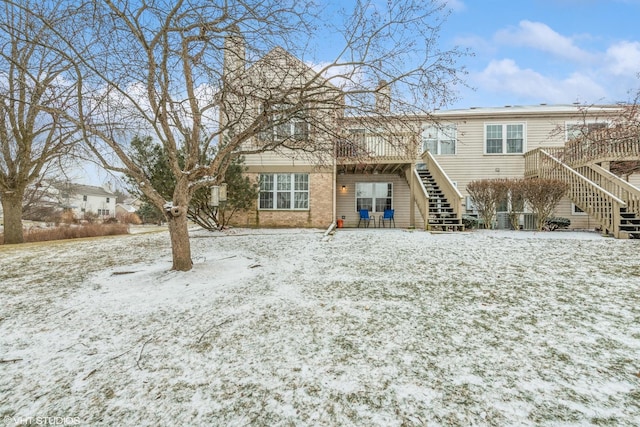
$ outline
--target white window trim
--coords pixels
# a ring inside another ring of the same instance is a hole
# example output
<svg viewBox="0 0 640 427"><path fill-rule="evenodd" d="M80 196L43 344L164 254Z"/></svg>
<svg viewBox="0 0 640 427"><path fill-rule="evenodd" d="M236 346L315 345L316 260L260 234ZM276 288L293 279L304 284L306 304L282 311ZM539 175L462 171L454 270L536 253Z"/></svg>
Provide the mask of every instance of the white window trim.
<svg viewBox="0 0 640 427"><path fill-rule="evenodd" d="M269 127L265 130L259 132L258 137L260 140L275 141L309 141L311 132L311 126L307 117L308 110L299 111L286 118L286 120L280 120L278 110L288 108L285 104L273 106L271 114ZM301 123L304 128L304 133L296 133L296 129ZM284 128L289 128L285 135L278 132ZM258 111L263 112L263 108L261 105Z"/></svg>
<svg viewBox="0 0 640 427"><path fill-rule="evenodd" d="M436 139L436 152L432 155L437 155L450 156L457 155L458 141L457 131L457 126L454 122L449 124L444 124L440 126L427 125L423 125L421 134L422 152L427 151L427 147L425 147L425 143L424 132L432 128L437 130ZM441 138L445 136L453 137L454 144L454 148L453 153L442 153L442 141L445 140L449 141L452 138ZM450 130L452 135L445 135L444 129Z"/></svg>
<svg viewBox="0 0 640 427"><path fill-rule="evenodd" d="M308 173L300 173L294 172L292 173L261 173L260 176L265 175L270 175L274 176L273 190L269 191L273 194L273 203L274 207L270 208L262 208L260 205L260 195L262 192L259 187L258 196L258 210L267 211L308 211L310 208L310 185L311 187L310 176ZM291 188L289 191L291 195L290 202L291 200L291 208L277 208L277 192L283 192L277 190L277 175L291 175ZM307 175L307 184L308 182L307 190L296 190L295 185L295 175ZM306 191L307 197L307 207L301 208L295 208L295 193L302 193Z"/></svg>
<svg viewBox="0 0 640 427"><path fill-rule="evenodd" d="M588 213L584 211L580 212L575 211L578 207L573 203L571 203L571 215L574 216L588 216Z"/></svg>
<svg viewBox="0 0 640 427"><path fill-rule="evenodd" d="M572 126L578 126L594 124L604 124L607 128L611 125L609 121L605 120L601 120L591 119L592 120L578 121L565 121L564 134L564 138L565 142L569 142L569 128Z"/></svg>
<svg viewBox="0 0 640 427"><path fill-rule="evenodd" d="M490 156L523 156L527 151L527 122L522 122L518 121L516 122L485 122L483 126L483 154ZM507 134L506 129L507 125L522 125L523 129L523 133L522 152L516 153L506 153L507 145ZM490 125L501 125L503 128L502 136L503 140L502 143L502 147L503 151L500 153L487 153L487 127Z"/></svg>
<svg viewBox="0 0 640 427"><path fill-rule="evenodd" d="M359 198L357 192L357 188L358 184L369 184L378 185L382 185L391 186L391 209L393 209L394 202L393 201L394 190L394 186L392 182L380 181L381 182L375 181L362 181L360 182L356 182L355 186L356 190L355 192L354 207L356 212L358 212L358 200ZM370 212L375 213L383 213L383 211L380 212L376 210L376 204L375 189L372 198L372 208ZM387 197L383 197L386 199Z"/></svg>

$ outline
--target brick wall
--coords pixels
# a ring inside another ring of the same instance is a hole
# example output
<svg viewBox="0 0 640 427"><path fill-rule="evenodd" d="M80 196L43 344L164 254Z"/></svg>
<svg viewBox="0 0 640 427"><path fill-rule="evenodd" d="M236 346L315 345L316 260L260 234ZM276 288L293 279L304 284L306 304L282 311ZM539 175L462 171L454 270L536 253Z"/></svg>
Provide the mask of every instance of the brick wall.
<svg viewBox="0 0 640 427"><path fill-rule="evenodd" d="M257 202L252 210L235 213L229 224L238 227L280 227L303 228L327 228L333 220L332 216L333 190L333 180L332 173L309 173L310 186L309 201L309 210L302 211L286 210L257 210ZM257 181L259 174L247 174L252 180Z"/></svg>

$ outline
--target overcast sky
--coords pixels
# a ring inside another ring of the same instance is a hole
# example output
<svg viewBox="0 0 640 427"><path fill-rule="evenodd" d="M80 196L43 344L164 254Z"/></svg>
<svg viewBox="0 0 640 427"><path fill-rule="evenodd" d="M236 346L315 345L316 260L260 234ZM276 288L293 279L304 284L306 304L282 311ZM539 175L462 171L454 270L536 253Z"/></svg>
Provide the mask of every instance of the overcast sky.
<svg viewBox="0 0 640 427"><path fill-rule="evenodd" d="M635 93L640 84L636 74L640 71L640 0L450 0L451 14L441 31L443 47L458 46L471 49L475 55L462 60L469 70L468 82L475 90L461 90L461 99L452 108L467 108L473 106L531 105L542 103L594 103L628 101L630 89Z"/></svg>

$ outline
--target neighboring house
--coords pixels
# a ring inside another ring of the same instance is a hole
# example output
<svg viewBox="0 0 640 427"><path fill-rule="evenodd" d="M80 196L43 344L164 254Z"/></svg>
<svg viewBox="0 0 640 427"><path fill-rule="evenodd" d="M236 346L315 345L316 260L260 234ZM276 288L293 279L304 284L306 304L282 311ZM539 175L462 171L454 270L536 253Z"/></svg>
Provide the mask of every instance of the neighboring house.
<svg viewBox="0 0 640 427"><path fill-rule="evenodd" d="M73 212L76 218L82 220L90 213L97 215L100 220L105 220L116 216L116 195L109 185L101 187L87 185L68 183L57 184L58 198L63 209L70 210Z"/></svg>
<svg viewBox="0 0 640 427"><path fill-rule="evenodd" d="M339 138L309 129L307 117L300 116L275 128L271 137L293 137L331 147L327 152L329 161L299 156L294 150L245 155L246 173L260 185L260 193L254 209L234 216L234 224L242 226L292 227L326 227L340 218L345 227L357 227L360 209L367 209L376 219L387 209L394 209L396 226L439 229L462 229L461 215L476 213L465 188L471 181L488 178L519 178L536 176L560 179L570 184L570 192L555 210L555 215L569 218L574 229L602 229L618 237L640 237L640 190L608 172L610 161L640 160L640 143L630 144L612 149L610 145L585 148L585 142L575 138L577 129L606 127L607 121L621 110L615 105L592 106L586 111L578 105L507 106L499 108L474 108L463 110L437 111L432 115L394 116L385 100L389 93L380 91L385 96L376 100L376 105L385 115L387 122L398 122L398 132L380 132L372 119L371 126L364 117L350 117L338 110L335 115L343 136ZM295 68L295 75L313 79L313 70L280 49L269 54L282 56L281 66ZM532 217L524 210L521 221L523 228L532 228ZM244 53L236 56L234 70L243 69ZM498 227L508 227L506 216L498 214ZM265 137L261 135L252 142L258 146ZM261 66L259 62L248 69L248 74ZM640 182L637 177L631 176L629 182ZM327 83L327 90L338 90ZM272 69L267 75L278 75ZM239 131L244 125L238 120Z"/></svg>
<svg viewBox="0 0 640 427"><path fill-rule="evenodd" d="M117 218L121 215L132 214L136 212L136 208L133 206L129 204L123 203L117 203L115 206L115 214Z"/></svg>

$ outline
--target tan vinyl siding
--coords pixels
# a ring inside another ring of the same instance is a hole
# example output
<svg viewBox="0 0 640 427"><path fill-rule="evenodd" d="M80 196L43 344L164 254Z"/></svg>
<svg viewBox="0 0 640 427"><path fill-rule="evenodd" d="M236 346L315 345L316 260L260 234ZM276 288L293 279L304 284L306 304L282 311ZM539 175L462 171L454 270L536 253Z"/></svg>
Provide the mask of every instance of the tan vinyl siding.
<svg viewBox="0 0 640 427"><path fill-rule="evenodd" d="M638 188L640 188L640 173L635 173L631 175L630 175L628 179L628 182Z"/></svg>
<svg viewBox="0 0 640 427"><path fill-rule="evenodd" d="M587 215L578 213L579 214L573 214L573 203L567 198L563 198L556 208L551 216L568 218L571 222L569 229L580 230L592 230L599 225L598 223Z"/></svg>
<svg viewBox="0 0 640 427"><path fill-rule="evenodd" d="M395 174L372 174L368 175L358 174L337 175L336 195L337 193L336 207L337 219L341 219L344 215L344 227L356 227L359 219L359 214L356 210L356 197L355 190L357 182L385 182L392 183L393 188L392 199L392 205L395 211L395 219L396 227L401 228L406 228L410 226L409 220L410 216L409 205L410 207L410 189L408 184L405 179ZM423 228L424 223L416 206L416 228ZM372 214L375 216L377 226L378 218L383 212L377 212ZM341 190L344 184L345 190Z"/></svg>
<svg viewBox="0 0 640 427"><path fill-rule="evenodd" d="M278 152L266 152L257 154L245 155L244 158L244 164L248 167L261 167L284 166L308 166L329 165L332 163L329 155L322 156L318 154L312 155L301 152L294 152L293 150L283 149Z"/></svg>
<svg viewBox="0 0 640 427"><path fill-rule="evenodd" d="M549 146L562 146L564 142L564 134L556 131L566 122L564 118L559 119L546 117L525 119L512 117L502 119L498 116L489 118L485 117L460 117L457 121L452 118L447 120L457 124L457 155L441 155L435 156L438 162L446 172L452 181L456 182L458 190L465 196L469 194L465 189L471 181L482 179L509 178L522 178L524 174L524 154L485 154L485 124L516 124L521 123L525 124L524 152L540 147Z"/></svg>

